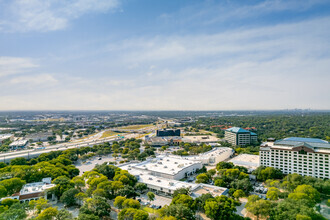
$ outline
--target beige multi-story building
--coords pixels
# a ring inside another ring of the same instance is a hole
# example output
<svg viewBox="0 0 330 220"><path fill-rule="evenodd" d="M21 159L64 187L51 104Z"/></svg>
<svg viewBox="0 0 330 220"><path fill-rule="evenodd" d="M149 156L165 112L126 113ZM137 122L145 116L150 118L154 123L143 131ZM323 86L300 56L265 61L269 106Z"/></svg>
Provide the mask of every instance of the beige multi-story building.
<svg viewBox="0 0 330 220"><path fill-rule="evenodd" d="M281 170L284 174L288 174L295 173L305 176L312 176L312 177L329 179L330 147L329 142L319 139L309 138L305 138L291 137L280 140L273 142L267 142L262 145L260 149L260 165L269 167L273 167Z"/></svg>
<svg viewBox="0 0 330 220"><path fill-rule="evenodd" d="M233 128L226 129L225 132L225 140L233 145L242 146L257 143L257 134L238 127L231 127Z"/></svg>

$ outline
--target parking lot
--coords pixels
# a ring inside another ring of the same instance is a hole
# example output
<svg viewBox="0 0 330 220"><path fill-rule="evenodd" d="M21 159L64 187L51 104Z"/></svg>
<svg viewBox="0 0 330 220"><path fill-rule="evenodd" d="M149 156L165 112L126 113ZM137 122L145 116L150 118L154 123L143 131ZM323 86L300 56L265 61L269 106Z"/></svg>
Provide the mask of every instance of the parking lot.
<svg viewBox="0 0 330 220"><path fill-rule="evenodd" d="M102 164L105 162L115 162L120 163L118 162L122 159L121 158L117 158L117 160L111 155L108 155L104 156L97 156L92 158L88 160L84 163L81 162L83 161L78 160L75 165L80 171L80 175L82 175L84 172L92 170L95 166L97 164ZM102 158L100 161L99 158Z"/></svg>
<svg viewBox="0 0 330 220"><path fill-rule="evenodd" d="M148 203L149 201L150 205L162 206L160 207L162 207L166 205L170 205L172 199L170 198L157 195L155 195L155 200L150 202L147 197L146 194L144 194L140 196L139 197L137 197L141 199L141 203Z"/></svg>

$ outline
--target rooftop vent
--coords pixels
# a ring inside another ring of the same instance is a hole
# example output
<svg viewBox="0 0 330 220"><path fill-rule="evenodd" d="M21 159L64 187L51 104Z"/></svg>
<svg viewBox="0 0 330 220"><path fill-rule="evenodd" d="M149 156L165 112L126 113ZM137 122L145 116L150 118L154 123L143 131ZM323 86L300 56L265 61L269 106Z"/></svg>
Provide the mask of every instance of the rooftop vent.
<svg viewBox="0 0 330 220"><path fill-rule="evenodd" d="M149 180L152 180L151 176L150 178L149 176Z"/></svg>
<svg viewBox="0 0 330 220"><path fill-rule="evenodd" d="M164 166L164 168L169 168L166 166Z"/></svg>
<svg viewBox="0 0 330 220"><path fill-rule="evenodd" d="M161 180L157 180L157 182L161 182Z"/></svg>

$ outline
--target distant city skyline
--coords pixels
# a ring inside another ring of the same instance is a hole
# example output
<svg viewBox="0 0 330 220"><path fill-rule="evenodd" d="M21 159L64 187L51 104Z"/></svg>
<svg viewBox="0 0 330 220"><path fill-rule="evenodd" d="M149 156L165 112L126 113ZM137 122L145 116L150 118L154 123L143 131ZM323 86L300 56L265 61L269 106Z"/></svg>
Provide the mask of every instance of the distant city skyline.
<svg viewBox="0 0 330 220"><path fill-rule="evenodd" d="M0 111L21 110L264 110L287 109L307 109L330 110L330 2L325 0L223 1L202 0L168 1L140 0L76 0L72 1L36 0L0 0Z"/></svg>

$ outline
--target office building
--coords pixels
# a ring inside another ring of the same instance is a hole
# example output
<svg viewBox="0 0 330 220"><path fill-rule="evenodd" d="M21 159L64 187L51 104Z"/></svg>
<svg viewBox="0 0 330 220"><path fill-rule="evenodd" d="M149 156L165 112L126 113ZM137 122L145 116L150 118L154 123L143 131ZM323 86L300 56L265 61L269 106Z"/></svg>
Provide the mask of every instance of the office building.
<svg viewBox="0 0 330 220"><path fill-rule="evenodd" d="M238 127L231 127L233 128L226 129L225 132L225 138L224 138L227 142L233 144L231 145L243 146L257 143L257 134Z"/></svg>
<svg viewBox="0 0 330 220"><path fill-rule="evenodd" d="M16 199L22 202L34 200L44 197L45 199L49 199L54 200L56 196L52 193L45 192L57 185L51 183L51 179L49 176L48 178L44 178L43 177L42 182L37 182L25 184L20 191L21 192L16 193L9 197L1 198L0 202L1 201L8 198L12 199Z"/></svg>
<svg viewBox="0 0 330 220"><path fill-rule="evenodd" d="M156 132L156 136L158 137L173 136L180 136L181 132L180 129L165 129L163 130L157 130Z"/></svg>
<svg viewBox="0 0 330 220"><path fill-rule="evenodd" d="M260 149L260 165L269 167L273 167L281 170L285 174L297 173L304 176L311 176L313 177L329 179L330 148L329 142L319 139L311 138L307 138L291 137L276 141L267 142L262 145Z"/></svg>

